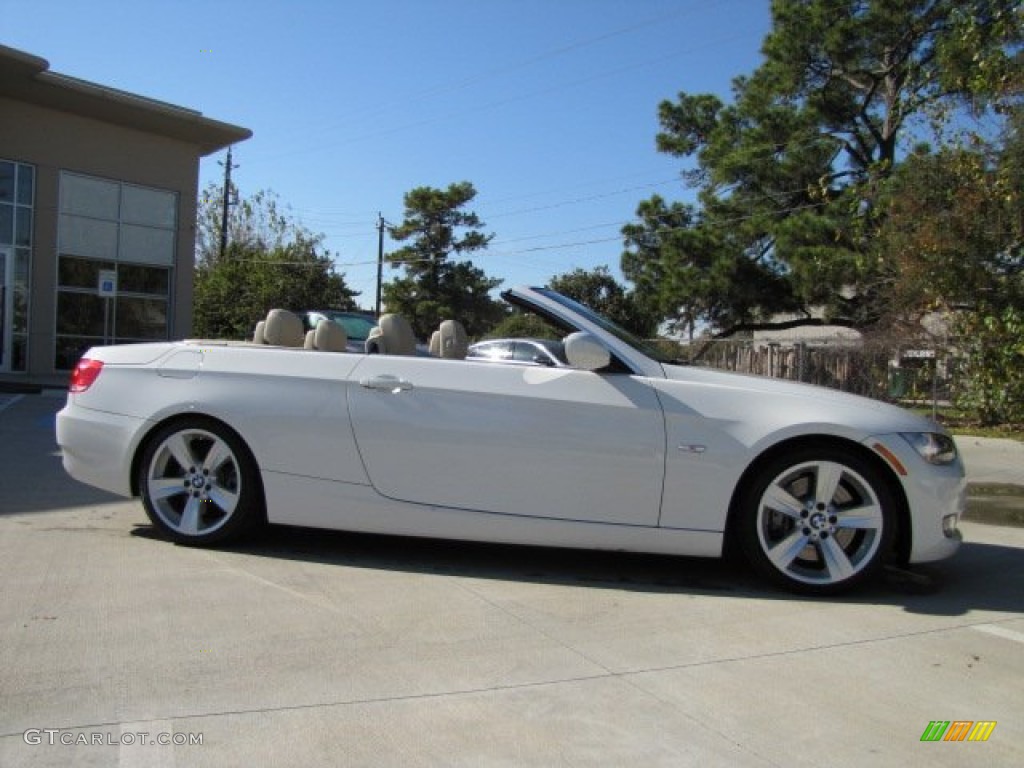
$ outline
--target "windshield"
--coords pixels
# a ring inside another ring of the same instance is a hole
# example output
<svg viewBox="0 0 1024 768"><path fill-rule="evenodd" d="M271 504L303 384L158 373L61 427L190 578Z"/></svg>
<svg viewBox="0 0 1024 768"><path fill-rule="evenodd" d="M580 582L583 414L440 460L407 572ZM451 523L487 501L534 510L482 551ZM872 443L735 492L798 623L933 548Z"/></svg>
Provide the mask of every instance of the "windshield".
<svg viewBox="0 0 1024 768"><path fill-rule="evenodd" d="M537 292L575 312L648 357L661 363L672 363L671 359L652 345L608 319L598 314L586 306L555 291L547 288L535 288Z"/></svg>
<svg viewBox="0 0 1024 768"><path fill-rule="evenodd" d="M349 339L360 341L365 341L367 338L371 329L376 325L376 321L371 317L363 315L341 312L334 312L328 311L323 313L327 318L344 328Z"/></svg>

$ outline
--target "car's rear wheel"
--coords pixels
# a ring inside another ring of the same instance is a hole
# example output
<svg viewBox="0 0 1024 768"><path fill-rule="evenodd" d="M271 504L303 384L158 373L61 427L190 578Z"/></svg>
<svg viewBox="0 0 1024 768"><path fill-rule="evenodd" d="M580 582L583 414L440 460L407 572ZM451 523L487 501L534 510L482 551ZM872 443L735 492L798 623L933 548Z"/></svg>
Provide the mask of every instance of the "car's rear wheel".
<svg viewBox="0 0 1024 768"><path fill-rule="evenodd" d="M842 448L809 446L769 461L758 470L741 502L739 540L748 559L757 570L790 590L810 594L831 594L845 590L872 576L889 552L895 534L896 502L887 480L873 463L854 452Z"/></svg>
<svg viewBox="0 0 1024 768"><path fill-rule="evenodd" d="M139 489L147 514L154 525L172 540L182 543L203 544L221 542L247 532L262 521L262 495L255 463L245 445L237 435L222 424L207 419L191 418L171 423L160 429L148 440L139 465Z"/></svg>

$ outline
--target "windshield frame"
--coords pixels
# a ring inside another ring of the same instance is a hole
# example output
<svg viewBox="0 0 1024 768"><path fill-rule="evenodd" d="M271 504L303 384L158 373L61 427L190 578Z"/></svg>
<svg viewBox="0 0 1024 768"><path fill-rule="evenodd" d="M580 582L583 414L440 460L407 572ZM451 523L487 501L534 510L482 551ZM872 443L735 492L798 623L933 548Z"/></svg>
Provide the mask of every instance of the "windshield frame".
<svg viewBox="0 0 1024 768"><path fill-rule="evenodd" d="M650 359L660 363L669 363L673 361L649 343L587 306L552 289L546 287L532 289L538 293L579 315Z"/></svg>

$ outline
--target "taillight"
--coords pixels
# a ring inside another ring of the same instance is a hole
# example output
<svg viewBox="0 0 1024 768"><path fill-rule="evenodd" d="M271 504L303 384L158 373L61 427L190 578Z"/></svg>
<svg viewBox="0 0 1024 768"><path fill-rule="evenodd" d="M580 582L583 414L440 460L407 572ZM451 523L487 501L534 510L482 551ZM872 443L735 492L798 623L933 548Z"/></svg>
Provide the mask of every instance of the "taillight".
<svg viewBox="0 0 1024 768"><path fill-rule="evenodd" d="M98 377L103 367L103 362L86 358L82 358L76 365L71 374L69 386L69 393L80 393L89 389Z"/></svg>

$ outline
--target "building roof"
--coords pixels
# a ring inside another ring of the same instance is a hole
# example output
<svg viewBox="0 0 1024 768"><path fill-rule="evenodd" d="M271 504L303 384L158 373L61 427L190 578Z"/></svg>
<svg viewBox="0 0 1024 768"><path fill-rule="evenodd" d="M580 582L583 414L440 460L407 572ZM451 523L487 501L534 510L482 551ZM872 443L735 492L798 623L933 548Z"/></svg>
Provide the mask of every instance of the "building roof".
<svg viewBox="0 0 1024 768"><path fill-rule="evenodd" d="M184 141L196 145L201 155L208 155L252 136L252 130L204 117L200 112L49 71L49 62L41 58L0 44L0 95L33 104Z"/></svg>

